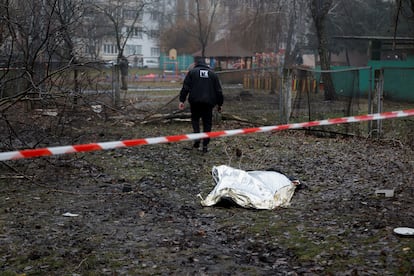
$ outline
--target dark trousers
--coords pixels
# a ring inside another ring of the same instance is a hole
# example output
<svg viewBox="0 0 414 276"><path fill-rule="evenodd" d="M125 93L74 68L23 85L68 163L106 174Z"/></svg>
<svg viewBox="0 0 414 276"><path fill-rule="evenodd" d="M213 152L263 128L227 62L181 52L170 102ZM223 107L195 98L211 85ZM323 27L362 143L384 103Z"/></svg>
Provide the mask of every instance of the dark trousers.
<svg viewBox="0 0 414 276"><path fill-rule="evenodd" d="M194 103L190 105L191 116L191 120L194 133L200 133L200 119L201 119L203 126L203 132L210 132L212 129L212 119L213 115L212 114L213 108L211 105L207 104ZM204 138L203 141L203 146L207 146L209 144L210 138ZM200 141L195 141L195 143L200 143Z"/></svg>

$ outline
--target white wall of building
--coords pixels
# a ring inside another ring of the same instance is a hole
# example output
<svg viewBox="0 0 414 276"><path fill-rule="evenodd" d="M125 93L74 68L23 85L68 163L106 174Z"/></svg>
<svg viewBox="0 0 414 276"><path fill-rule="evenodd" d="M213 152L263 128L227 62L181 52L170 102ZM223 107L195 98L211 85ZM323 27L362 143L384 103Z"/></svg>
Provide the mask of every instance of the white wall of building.
<svg viewBox="0 0 414 276"><path fill-rule="evenodd" d="M161 1L161 7L159 12L149 8L145 9L142 20L135 24L134 29L126 44L124 51L124 56L126 56L132 66L142 65L142 60L159 60L160 54L159 38L160 34L160 22L163 12L168 5L163 5ZM118 54L115 42L112 38L102 41L101 55L101 59L107 61L116 61ZM127 27L123 27L121 32L127 33Z"/></svg>

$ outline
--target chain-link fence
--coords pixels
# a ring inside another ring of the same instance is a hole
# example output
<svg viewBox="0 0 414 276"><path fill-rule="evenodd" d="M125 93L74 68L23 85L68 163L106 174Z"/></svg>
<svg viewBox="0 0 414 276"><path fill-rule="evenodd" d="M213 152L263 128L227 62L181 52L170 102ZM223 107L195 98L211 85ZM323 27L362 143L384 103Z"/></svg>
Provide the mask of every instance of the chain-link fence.
<svg viewBox="0 0 414 276"><path fill-rule="evenodd" d="M410 109L414 108L414 68L410 67L382 67L373 69L374 87L372 97L372 107L374 112L385 112L410 108ZM397 142L407 142L414 146L414 118L410 117L397 120L392 120L376 121L372 122L371 134L375 135L382 138L396 141Z"/></svg>
<svg viewBox="0 0 414 276"><path fill-rule="evenodd" d="M259 109L263 120L257 120L273 124L279 124L310 121L392 111L413 108L414 104L412 78L408 79L414 72L411 68L382 68L376 71L370 67L351 68L347 67L326 71L298 67L293 69L265 68L243 71L219 72L224 87L242 87L242 91L235 89L226 91L228 97L237 99L245 105L244 114L237 114L242 116ZM355 135L359 136L401 140L405 142L414 141L414 118L409 118L401 119L314 127L307 130L320 135L326 136L345 135ZM334 98L330 99L327 95L328 91L323 82L322 74L329 74L332 80Z"/></svg>
<svg viewBox="0 0 414 276"><path fill-rule="evenodd" d="M370 113L370 90L362 90L360 75L370 68L358 68L334 70L329 72L323 71L318 71L298 68L292 71L292 84L291 89L292 97L290 117L291 120L311 121L332 118L353 116ZM368 127L363 123L359 124L346 124L326 126L313 128L312 130L322 130L329 133L338 133L362 135L368 131ZM324 86L322 74L329 74L334 85L331 89L334 91L328 91L329 88ZM329 96L328 93L333 93L333 97Z"/></svg>

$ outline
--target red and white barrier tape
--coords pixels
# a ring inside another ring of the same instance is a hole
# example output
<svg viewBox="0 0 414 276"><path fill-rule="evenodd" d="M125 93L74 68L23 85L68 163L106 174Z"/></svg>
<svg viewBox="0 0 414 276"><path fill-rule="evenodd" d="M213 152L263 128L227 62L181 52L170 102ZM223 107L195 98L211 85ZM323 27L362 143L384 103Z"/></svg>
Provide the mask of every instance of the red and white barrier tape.
<svg viewBox="0 0 414 276"><path fill-rule="evenodd" d="M130 140L107 142L75 145L71 146L65 146L31 149L0 153L0 161L12 160L26 158L64 154L79 152L85 152L112 149L139 146L153 144L168 143L193 140L204 138L213 138L231 136L242 134L246 134L264 132L277 131L327 125L359 122L377 120L414 116L414 109L406 110L380 113L356 116L336 118L317 121L271 126L241 129L219 131L213 132L195 133L169 136L148 138Z"/></svg>

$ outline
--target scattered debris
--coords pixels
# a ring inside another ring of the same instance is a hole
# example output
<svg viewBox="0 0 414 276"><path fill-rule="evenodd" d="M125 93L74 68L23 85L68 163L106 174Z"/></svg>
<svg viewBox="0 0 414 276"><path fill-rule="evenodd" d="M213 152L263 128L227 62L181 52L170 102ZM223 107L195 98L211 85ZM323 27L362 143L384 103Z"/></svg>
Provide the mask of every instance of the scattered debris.
<svg viewBox="0 0 414 276"><path fill-rule="evenodd" d="M101 105L97 104L99 105L91 105L91 109L92 107L93 112L97 113L101 113L103 109L102 105Z"/></svg>
<svg viewBox="0 0 414 276"><path fill-rule="evenodd" d="M146 117L144 121L141 122L141 124L146 124L160 122L166 122L187 120L189 121L191 117L191 114L187 112L183 112L177 111L179 112L175 112L166 114L158 114L160 113L150 115ZM241 122L253 125L259 125L259 123L248 120L235 115L225 113L221 113L221 117L220 115L221 120L234 121Z"/></svg>
<svg viewBox="0 0 414 276"><path fill-rule="evenodd" d="M394 190L396 189L378 189L380 190L376 190L375 193L376 196L383 195L386 197L394 197Z"/></svg>
<svg viewBox="0 0 414 276"><path fill-rule="evenodd" d="M48 116L57 116L58 114L58 110L56 109L35 109L34 111L39 114L41 115Z"/></svg>
<svg viewBox="0 0 414 276"><path fill-rule="evenodd" d="M407 236L414 237L414 228L402 227L397 227L399 228L395 228L394 231L395 234L403 236Z"/></svg>
<svg viewBox="0 0 414 276"><path fill-rule="evenodd" d="M62 216L67 217L78 217L79 215L80 214L69 213L71 212L67 212L63 214L62 215Z"/></svg>

